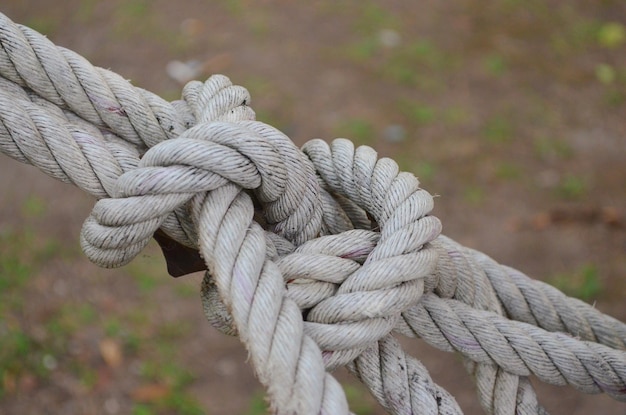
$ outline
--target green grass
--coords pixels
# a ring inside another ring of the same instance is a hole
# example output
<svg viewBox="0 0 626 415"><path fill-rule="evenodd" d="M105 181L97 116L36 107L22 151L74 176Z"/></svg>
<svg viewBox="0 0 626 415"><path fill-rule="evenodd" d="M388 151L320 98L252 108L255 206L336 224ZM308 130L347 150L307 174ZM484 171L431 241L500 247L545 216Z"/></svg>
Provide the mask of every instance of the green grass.
<svg viewBox="0 0 626 415"><path fill-rule="evenodd" d="M520 167L515 164L511 162L502 161L498 164L496 168L495 175L498 179L509 181L510 180L515 180L521 177L522 171Z"/></svg>
<svg viewBox="0 0 626 415"><path fill-rule="evenodd" d="M415 87L427 91L438 91L445 73L455 70L458 65L458 59L437 46L432 40L424 38L407 43L403 43L378 63L377 73L384 78L400 85Z"/></svg>
<svg viewBox="0 0 626 415"><path fill-rule="evenodd" d="M125 40L137 37L143 37L148 38L155 33L157 29L154 20L154 15L150 9L150 3L146 0L127 0L129 1L120 2L116 7L113 20L114 24L113 34L120 40Z"/></svg>
<svg viewBox="0 0 626 415"><path fill-rule="evenodd" d="M369 415L373 413L376 407L374 400L369 391L361 384L355 383L344 384L344 390L350 409L357 415Z"/></svg>
<svg viewBox="0 0 626 415"><path fill-rule="evenodd" d="M269 413L269 406L266 400L265 393L264 391L259 391L253 395L246 411L244 414L247 415L264 415Z"/></svg>
<svg viewBox="0 0 626 415"><path fill-rule="evenodd" d="M103 325L105 334L109 337L116 337L120 336L123 331L123 325L119 318L111 316L105 320Z"/></svg>
<svg viewBox="0 0 626 415"><path fill-rule="evenodd" d="M263 96L271 92L275 87L270 80L260 76L254 75L250 75L243 80L242 84L250 93L253 100L257 96Z"/></svg>
<svg viewBox="0 0 626 415"><path fill-rule="evenodd" d="M598 63L595 68L595 73L596 79L600 82L605 85L610 85L615 82L616 78L617 78L617 74L615 70L611 65L604 63Z"/></svg>
<svg viewBox="0 0 626 415"><path fill-rule="evenodd" d="M0 300L4 297L9 297L10 292L16 290L23 286L33 271L33 267L28 254L27 247L32 241L32 234L26 232L22 233L16 233L10 229L6 229L0 232L0 245L2 248L0 251ZM2 305L0 303L0 310Z"/></svg>
<svg viewBox="0 0 626 415"><path fill-rule="evenodd" d="M191 46L191 40L179 30L173 30L168 28L162 21L168 17L159 15L158 10L150 0L128 0L117 4L112 17L113 22L112 41L136 41L137 38L153 43L167 50L170 54L179 55L185 52Z"/></svg>
<svg viewBox="0 0 626 415"><path fill-rule="evenodd" d="M93 390L97 383L99 374L95 367L94 367L87 362L81 361L75 358L68 358L67 361L67 367L77 380L88 390Z"/></svg>
<svg viewBox="0 0 626 415"><path fill-rule="evenodd" d="M284 132L289 130L290 123L284 113L279 110L275 110L255 109L256 116L256 120L267 124L279 130Z"/></svg>
<svg viewBox="0 0 626 415"><path fill-rule="evenodd" d="M556 189L559 196L563 198L568 199L576 200L581 199L587 195L588 189L588 185L587 180L583 177L575 175L569 174L564 177L560 182Z"/></svg>
<svg viewBox="0 0 626 415"><path fill-rule="evenodd" d="M198 297L200 292L199 287L181 282L174 285L174 290L177 295L182 298L191 298Z"/></svg>
<svg viewBox="0 0 626 415"><path fill-rule="evenodd" d="M400 154L394 158L398 164L401 171L411 172L422 182L430 180L434 177L437 171L436 165L432 162L413 157L413 155Z"/></svg>
<svg viewBox="0 0 626 415"><path fill-rule="evenodd" d="M424 161L418 161L412 170L421 182L422 181L429 180L433 178L436 172L436 166L432 162Z"/></svg>
<svg viewBox="0 0 626 415"><path fill-rule="evenodd" d="M164 407L170 410L175 411L175 413L182 415L204 415L205 412L201 405L194 399L187 394L181 391L176 391L166 397L164 401Z"/></svg>
<svg viewBox="0 0 626 415"><path fill-rule="evenodd" d="M425 91L441 92L444 83L442 77L460 67L460 60L456 55L448 53L429 38L421 38L409 41L402 41L393 47L385 47L379 38L381 29L388 29L394 25L380 25L376 23L369 23L373 26L368 30L360 30L361 36L348 42L339 48L341 56L347 58L364 69L385 81L407 87L416 87ZM359 23L357 27L365 27Z"/></svg>
<svg viewBox="0 0 626 415"><path fill-rule="evenodd" d="M172 322L162 323L159 327L157 332L157 336L159 340L163 340L167 343L180 338L191 332L192 327L191 327L190 323L184 321L180 322L178 321Z"/></svg>
<svg viewBox="0 0 626 415"><path fill-rule="evenodd" d="M406 116L409 121L416 125L425 125L434 122L437 118L437 113L436 109L429 105L424 103L412 101L406 99L402 99L397 103L400 112Z"/></svg>
<svg viewBox="0 0 626 415"><path fill-rule="evenodd" d="M484 202L485 198L485 191L482 187L475 185L467 185L463 191L463 197L465 201L472 205L480 205Z"/></svg>
<svg viewBox="0 0 626 415"><path fill-rule="evenodd" d="M351 411L357 415L369 415L373 414L377 406L376 402L364 385L355 382L344 384L344 392ZM269 414L269 406L266 400L266 396L264 391L259 391L253 395L248 406L248 408L244 413L244 415L264 415Z"/></svg>
<svg viewBox="0 0 626 415"><path fill-rule="evenodd" d="M184 390L194 381L195 377L191 372L178 364L170 358L164 358L153 360L145 361L141 368L142 377L149 382L157 382L167 387L166 393L162 396L148 402L135 403L132 413L155 413L172 412L177 414L190 415L201 415L205 413L201 405Z"/></svg>
<svg viewBox="0 0 626 415"><path fill-rule="evenodd" d="M498 54L493 53L486 56L483 60L483 65L487 73L493 76L499 77L506 73L508 69L508 66L503 56Z"/></svg>
<svg viewBox="0 0 626 415"><path fill-rule="evenodd" d="M166 264L162 253L154 241L146 247L142 253L129 264L124 269L134 281L142 294L146 295L151 293L159 286L166 282L169 282L166 272Z"/></svg>
<svg viewBox="0 0 626 415"><path fill-rule="evenodd" d="M356 62L366 62L370 59L374 57L379 48L379 43L377 39L373 37L366 37L354 42L349 44L345 49L346 55L351 59Z"/></svg>
<svg viewBox="0 0 626 415"><path fill-rule="evenodd" d="M5 394L22 376L33 376L40 379L45 379L57 364L59 355L66 353L70 329L61 316L70 317L81 323L94 317L94 311L86 307L78 307L67 314L55 309L44 317L43 332L34 337L31 325L24 321L24 302L28 300L29 283L36 278L39 271L52 257L60 253L58 243L45 238L26 227L17 232L7 227L0 232L0 295L0 361L0 395ZM45 210L45 203L40 199L31 196L24 204L20 212L21 216L36 219L42 216Z"/></svg>
<svg viewBox="0 0 626 415"><path fill-rule="evenodd" d="M29 19L21 23L30 28L42 34L52 37L55 33L58 28L59 22L55 19L51 17L47 16L34 16Z"/></svg>
<svg viewBox="0 0 626 415"><path fill-rule="evenodd" d="M608 22L601 25L597 33L597 40L599 45L606 48L613 49L617 48L621 46L626 43L626 27L622 24L618 22Z"/></svg>
<svg viewBox="0 0 626 415"><path fill-rule="evenodd" d="M570 158L573 154L573 150L567 142L559 139L548 137L541 137L534 140L533 144L535 152L540 158L545 160L564 159Z"/></svg>
<svg viewBox="0 0 626 415"><path fill-rule="evenodd" d="M98 3L98 0L82 0L79 4L78 8L73 15L76 20L81 23L86 23L97 17L96 12L97 7Z"/></svg>
<svg viewBox="0 0 626 415"><path fill-rule="evenodd" d="M514 133L514 129L510 121L507 117L500 115L496 115L486 121L483 131L484 136L490 143L497 144L504 143L512 140Z"/></svg>
<svg viewBox="0 0 626 415"><path fill-rule="evenodd" d="M0 322L0 378L5 379L0 384L0 396L6 392L5 385L16 384L19 378L26 376L32 376L43 380L47 379L51 371L59 369L71 372L86 388L92 388L97 382L97 371L91 366L71 355L70 344L76 332L84 327L93 323L96 318L95 309L89 305L72 303L68 303L45 318L42 332L35 337L30 331L31 327L19 320L18 316L8 314L5 321Z"/></svg>
<svg viewBox="0 0 626 415"><path fill-rule="evenodd" d="M246 7L241 0L220 0L219 2L220 6L224 8L229 13L236 17L241 17L245 11Z"/></svg>
<svg viewBox="0 0 626 415"><path fill-rule="evenodd" d="M588 52L596 44L595 39L600 25L599 23L584 16L571 12L568 17L560 17L568 20L568 24L561 24L559 28L547 26L549 43L551 51L554 52L556 57L563 58L570 58L574 56Z"/></svg>
<svg viewBox="0 0 626 415"><path fill-rule="evenodd" d="M372 144L374 140L374 134L375 132L373 124L367 120L359 118L351 118L341 122L335 127L335 136L344 137L356 142L360 145Z"/></svg>
<svg viewBox="0 0 626 415"><path fill-rule="evenodd" d="M35 375L40 378L46 378L49 372L45 367L43 358L44 354L43 349L39 343L29 334L20 327L13 324L8 324L0 322L0 381L0 398L12 389L11 385L16 384L19 378L27 374Z"/></svg>
<svg viewBox="0 0 626 415"><path fill-rule="evenodd" d="M40 197L31 195L26 199L22 205L21 213L23 217L31 219L40 218L46 213L47 209L46 201Z"/></svg>
<svg viewBox="0 0 626 415"><path fill-rule="evenodd" d="M399 23L396 17L385 8L375 2L369 1L365 1L360 6L353 26L354 30L360 33L369 34L375 33L382 29L394 28L398 28Z"/></svg>
<svg viewBox="0 0 626 415"><path fill-rule="evenodd" d="M142 346L142 336L137 329L133 330L127 320L122 320L120 315L107 316L107 317L101 325L102 328L106 337L118 339L120 340L125 354L130 355L136 355Z"/></svg>
<svg viewBox="0 0 626 415"><path fill-rule="evenodd" d="M161 255L156 247L151 248L137 260L137 264L126 268L135 282L138 294L136 306L131 308L112 308L104 318L100 316L98 306L86 301L66 300L50 310L35 323L29 321L27 316L22 315L23 302L27 300L27 291L30 287L29 282L41 278L38 273L52 257L59 253L58 245L27 229L17 232L5 227L0 233L0 308L3 316L0 324L0 396L13 392L23 377L31 376L39 380L47 380L53 370L67 373L89 391L98 384L102 362L94 363L94 358L101 352L92 349L85 355L74 355L70 343L80 341L82 331L91 330L96 339L115 338L121 343L123 357L140 356L145 366L144 376L164 382L169 386L167 395L155 402L137 403L133 408L133 413L172 413L190 415L204 414L200 404L192 398L186 390L195 377L192 372L177 361L175 343L191 332L191 325L184 323L152 321L153 304L150 299L160 280L167 281L164 271L164 260L154 258ZM21 215L36 221L45 214L46 204L41 200L34 197L28 199L21 208ZM38 328L35 335L31 328L33 324Z"/></svg>
<svg viewBox="0 0 626 415"><path fill-rule="evenodd" d="M579 268L567 273L561 273L549 278L548 282L568 295L588 301L593 300L602 294L603 288L597 268L594 264L585 264Z"/></svg>
<svg viewBox="0 0 626 415"><path fill-rule="evenodd" d="M137 402L132 412L153 411L149 413L171 413L190 415L202 415L204 411L199 403L189 395L186 389L194 380L195 376L192 371L176 360L178 350L175 343L191 332L191 324L177 321L157 324L155 328L148 331L127 330L132 336L125 336L125 349L132 345L135 355L141 356L142 360L140 375L144 382L164 385L167 389L165 394L147 402Z"/></svg>
<svg viewBox="0 0 626 415"><path fill-rule="evenodd" d="M448 55L445 50L436 45L434 41L426 38L422 38L413 41L407 44L405 47L400 49L398 56L414 64L421 64L433 69L445 69L450 62L452 56Z"/></svg>
<svg viewBox="0 0 626 415"><path fill-rule="evenodd" d="M0 312L7 310L20 308L21 296L21 290L27 283L33 274L47 261L54 256L62 254L59 243L55 241L36 234L28 228L23 228L19 232L7 227L0 231Z"/></svg>
<svg viewBox="0 0 626 415"><path fill-rule="evenodd" d="M47 330L50 340L61 343L65 342L67 337L75 333L85 326L93 324L98 322L98 312L93 305L86 303L66 302L53 314L46 324Z"/></svg>
<svg viewBox="0 0 626 415"><path fill-rule="evenodd" d="M150 13L150 2L147 0L127 0L120 3L117 10L120 16L122 16L133 19L137 20L146 18L146 15Z"/></svg>
<svg viewBox="0 0 626 415"><path fill-rule="evenodd" d="M132 274L136 282L138 287L141 291L145 293L149 293L155 289L159 283L156 277L147 273L136 271Z"/></svg>
<svg viewBox="0 0 626 415"><path fill-rule="evenodd" d="M139 403L135 403L131 411L131 415L153 415L154 413L153 409L148 405Z"/></svg>
<svg viewBox="0 0 626 415"><path fill-rule="evenodd" d="M611 108L618 108L626 103L626 93L623 92L614 88L609 88L604 92L603 100L606 105Z"/></svg>
<svg viewBox="0 0 626 415"><path fill-rule="evenodd" d="M469 110L463 107L456 106L452 106L445 109L442 116L443 121L446 125L451 126L456 126L466 124L470 120L471 116Z"/></svg>

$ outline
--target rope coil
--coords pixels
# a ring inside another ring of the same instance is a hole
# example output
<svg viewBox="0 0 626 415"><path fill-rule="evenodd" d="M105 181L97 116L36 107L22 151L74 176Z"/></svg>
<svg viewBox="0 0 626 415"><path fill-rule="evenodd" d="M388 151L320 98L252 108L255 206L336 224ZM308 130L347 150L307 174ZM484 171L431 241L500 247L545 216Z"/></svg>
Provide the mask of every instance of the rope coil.
<svg viewBox="0 0 626 415"><path fill-rule="evenodd" d="M349 140L311 140L300 150L281 131L255 120L248 91L220 75L185 85L181 100L170 103L131 84L112 72L92 66L83 58L0 14L0 150L14 159L35 166L54 178L74 184L99 199L83 227L80 241L86 255L99 266L112 267L128 264L159 230L180 244L199 251L207 270L202 286L203 307L210 323L225 333L238 336L247 348L259 380L265 385L275 414L348 414L349 410L340 384L328 372L343 365L364 382L389 413L461 414L453 397L433 382L424 366L404 351L394 337L398 334L417 337L442 350L460 353L477 384L478 396L486 413L545 414L527 377L532 374L548 384L570 385L585 393L603 393L626 402L626 325L563 293L440 235L441 223L431 214L433 199L412 174L400 172L396 163L365 146L355 148Z"/></svg>

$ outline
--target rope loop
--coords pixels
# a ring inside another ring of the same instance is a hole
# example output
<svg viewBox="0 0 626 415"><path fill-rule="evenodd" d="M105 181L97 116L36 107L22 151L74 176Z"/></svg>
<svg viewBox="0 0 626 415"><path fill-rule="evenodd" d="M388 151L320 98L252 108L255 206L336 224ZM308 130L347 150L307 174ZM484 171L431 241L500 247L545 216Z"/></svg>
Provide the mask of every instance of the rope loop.
<svg viewBox="0 0 626 415"><path fill-rule="evenodd" d="M195 117L196 123L175 139L161 141L146 151L135 169L127 171L119 177L111 198L98 201L89 219L85 222L81 238L82 248L92 261L104 267L120 266L129 262L143 249L158 228L163 227L165 232L174 236L180 226L168 231L165 225L169 215L181 216L187 202L196 194L213 190L228 183L234 183L244 189L253 191L264 212L264 219L273 231L298 244L320 232L322 214L317 181L311 164L285 135L272 127L254 120L254 113L246 104L251 100L246 89L233 86L225 75L212 76L206 83L191 82L183 89L187 112ZM196 235L187 235L186 242L196 249Z"/></svg>

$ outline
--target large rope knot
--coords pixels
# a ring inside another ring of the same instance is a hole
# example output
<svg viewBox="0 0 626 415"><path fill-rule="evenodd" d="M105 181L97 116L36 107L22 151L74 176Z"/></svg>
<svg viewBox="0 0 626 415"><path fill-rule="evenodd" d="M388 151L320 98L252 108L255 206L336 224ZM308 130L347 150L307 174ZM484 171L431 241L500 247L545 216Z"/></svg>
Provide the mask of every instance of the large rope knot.
<svg viewBox="0 0 626 415"><path fill-rule="evenodd" d="M145 153L136 168L121 174L112 195L116 198L99 200L85 224L82 235L83 248L92 261L102 266L120 266L130 261L147 243L155 231L160 227L175 240L192 247L197 248L196 228L189 220L185 205L194 195L212 190L229 183L254 192L257 201L263 205L265 219L275 232L295 242L301 242L319 233L321 219L315 175L311 166L286 136L270 126L254 121L254 112L246 105L251 99L245 88L232 85L225 76L213 76L204 84L197 82L188 83L183 92L184 103L194 119L193 126L183 132L175 139L161 141Z"/></svg>
<svg viewBox="0 0 626 415"><path fill-rule="evenodd" d="M428 244L440 234L440 221L429 214L433 206L432 196L422 189L414 175L399 172L397 164L388 158L379 160L371 147L354 148L349 140L336 140L331 147L319 139L311 142L301 152L282 132L255 120L247 90L232 85L225 76L214 76L204 83L192 82L185 87L178 111L191 114L196 122L176 138L162 141L147 150L134 169L125 172L118 179L111 198L99 200L82 228L81 243L87 256L102 267L120 266L132 260L146 245L159 227L172 238L199 250L208 267L204 297L208 318L225 331L236 332L246 343L261 379L273 383L276 361L295 376L297 366L283 356L267 357L269 347L294 331L323 351L324 366L328 369L347 364L371 345L387 335L397 324L401 314L418 301L424 291L424 278L436 268L437 252ZM258 334L259 328L267 329L275 326L274 333ZM282 329L280 323L288 314L290 321ZM266 293L262 284L271 284L273 291ZM305 358L294 352L294 362Z"/></svg>

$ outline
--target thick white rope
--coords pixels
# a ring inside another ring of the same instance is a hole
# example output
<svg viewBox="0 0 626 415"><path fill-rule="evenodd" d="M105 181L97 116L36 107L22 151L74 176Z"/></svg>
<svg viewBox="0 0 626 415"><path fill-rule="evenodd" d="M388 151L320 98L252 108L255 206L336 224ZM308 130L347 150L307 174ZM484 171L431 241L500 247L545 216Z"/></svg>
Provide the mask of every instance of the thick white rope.
<svg viewBox="0 0 626 415"><path fill-rule="evenodd" d="M552 384L569 384L586 393L604 392L617 399L626 401L626 326L581 302L439 235L440 221L429 215L433 200L412 175L400 172L393 160L379 159L371 147L354 148L348 140L335 140L331 146L314 139L300 151L279 130L255 121L248 92L219 75L204 82L190 82L183 90L183 100L170 103L133 86L114 73L90 65L86 60L0 15L0 150L14 159L36 166L52 177L72 183L100 199L85 224L80 238L86 254L100 266L119 266L131 261L159 228L180 244L199 249L208 269L203 285L203 304L210 323L227 333L237 334L248 349L258 377L266 387L275 413L349 413L341 387L327 371L346 364L390 413L461 413L453 398L431 380L425 368L401 349L390 331L418 337L443 350L460 352L477 382L481 403L488 413L544 413L526 376L532 374Z"/></svg>

